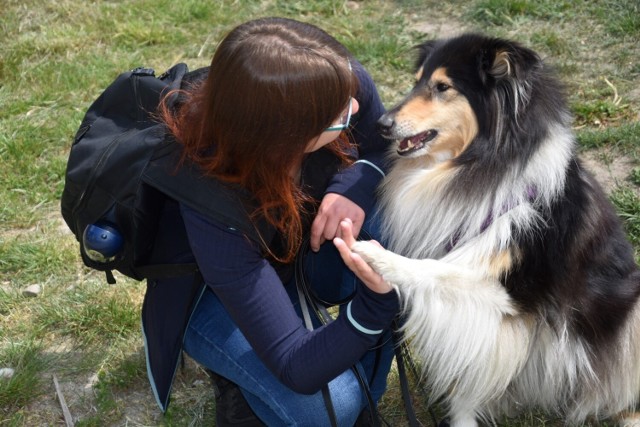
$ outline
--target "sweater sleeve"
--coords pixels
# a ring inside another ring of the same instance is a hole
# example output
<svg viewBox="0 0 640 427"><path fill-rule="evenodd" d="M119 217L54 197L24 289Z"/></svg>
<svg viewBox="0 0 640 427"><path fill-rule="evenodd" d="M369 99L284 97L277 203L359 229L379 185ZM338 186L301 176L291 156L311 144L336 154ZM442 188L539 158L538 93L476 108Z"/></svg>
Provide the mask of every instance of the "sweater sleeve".
<svg viewBox="0 0 640 427"><path fill-rule="evenodd" d="M358 113L353 118L351 132L357 148L358 159L354 164L334 176L327 188L326 193L338 193L348 198L360 206L366 213L370 212L374 204L376 188L383 177L387 168L387 158L386 153L390 144L376 131L376 122L385 111L375 85L371 77L360 63L355 62L353 69L359 80L359 90L356 96L360 106Z"/></svg>
<svg viewBox="0 0 640 427"><path fill-rule="evenodd" d="M261 254L259 248L236 230L208 220L195 211L183 206L182 211L191 247L206 283L215 292L258 356L281 381L296 392L310 394L317 392L322 386L357 362L368 349L376 343L382 331L388 328L399 307L397 295L393 291L386 294L376 294L362 286L350 304L349 310L327 325L309 332L296 313L281 281L273 268Z"/></svg>

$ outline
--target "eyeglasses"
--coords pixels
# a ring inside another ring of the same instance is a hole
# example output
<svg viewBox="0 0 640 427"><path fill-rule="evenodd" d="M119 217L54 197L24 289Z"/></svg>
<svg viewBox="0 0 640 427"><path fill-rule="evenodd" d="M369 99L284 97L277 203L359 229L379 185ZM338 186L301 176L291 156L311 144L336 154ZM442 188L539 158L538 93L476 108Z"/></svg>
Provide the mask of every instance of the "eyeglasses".
<svg viewBox="0 0 640 427"><path fill-rule="evenodd" d="M348 113L340 118L340 123L331 126L326 128L325 131L340 131L345 129L348 128L350 121L352 113L352 104L353 99L351 96L348 101L349 103L347 112Z"/></svg>

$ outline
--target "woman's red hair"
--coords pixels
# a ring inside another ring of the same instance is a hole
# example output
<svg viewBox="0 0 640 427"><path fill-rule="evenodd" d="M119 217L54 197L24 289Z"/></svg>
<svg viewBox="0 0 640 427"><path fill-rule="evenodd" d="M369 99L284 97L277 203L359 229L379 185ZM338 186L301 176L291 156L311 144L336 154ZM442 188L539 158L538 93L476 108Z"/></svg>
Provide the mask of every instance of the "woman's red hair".
<svg viewBox="0 0 640 427"><path fill-rule="evenodd" d="M349 66L349 53L339 42L318 27L285 18L265 18L248 22L237 27L226 36L214 54L207 79L184 92L184 101L176 111L172 111L163 104L160 113L169 130L184 147L183 158L197 163L207 175L226 182L237 183L253 195L259 206L254 215L261 215L283 235L286 253L273 257L282 262L292 262L300 246L303 230L301 215L307 197L292 178L292 172L299 169L309 143L323 133L343 111L350 97L355 95L358 83ZM329 147L344 160L346 156L345 138L341 137Z"/></svg>

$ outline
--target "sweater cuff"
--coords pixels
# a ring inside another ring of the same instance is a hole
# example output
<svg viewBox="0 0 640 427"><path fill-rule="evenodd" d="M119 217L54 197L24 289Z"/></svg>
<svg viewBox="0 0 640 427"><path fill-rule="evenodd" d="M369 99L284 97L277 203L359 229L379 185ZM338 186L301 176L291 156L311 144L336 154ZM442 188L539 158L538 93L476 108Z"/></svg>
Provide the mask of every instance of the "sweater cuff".
<svg viewBox="0 0 640 427"><path fill-rule="evenodd" d="M347 306L347 316L350 323L354 327L359 331L365 334L370 335L377 335L382 333L383 329L374 330L366 328L362 325L354 318L352 314L351 307L352 301L350 301Z"/></svg>
<svg viewBox="0 0 640 427"><path fill-rule="evenodd" d="M346 315L350 325L361 334L368 335L379 335L389 328L394 318L398 313L400 308L398 294L393 290L384 294L380 294L371 290L363 284L359 284L359 290L355 298L346 307Z"/></svg>

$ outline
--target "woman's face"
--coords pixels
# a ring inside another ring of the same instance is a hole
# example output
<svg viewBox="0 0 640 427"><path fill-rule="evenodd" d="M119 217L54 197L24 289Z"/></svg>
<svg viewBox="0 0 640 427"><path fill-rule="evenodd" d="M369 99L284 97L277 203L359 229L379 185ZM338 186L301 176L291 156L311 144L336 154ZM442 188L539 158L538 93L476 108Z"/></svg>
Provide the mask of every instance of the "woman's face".
<svg viewBox="0 0 640 427"><path fill-rule="evenodd" d="M334 141L339 136L343 129L332 130L333 127L340 127L345 121L345 117L348 121L349 116L358 112L359 108L359 102L354 98L350 98L350 106L348 105L328 130L323 131L319 136L310 141L305 150L308 153L313 152ZM350 109L350 115L349 112L349 107Z"/></svg>

